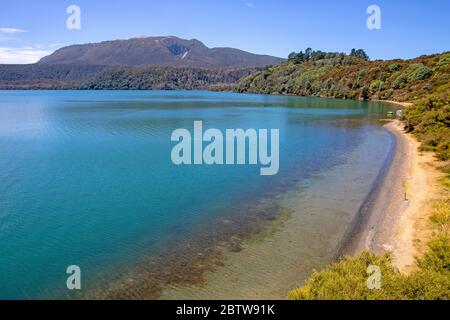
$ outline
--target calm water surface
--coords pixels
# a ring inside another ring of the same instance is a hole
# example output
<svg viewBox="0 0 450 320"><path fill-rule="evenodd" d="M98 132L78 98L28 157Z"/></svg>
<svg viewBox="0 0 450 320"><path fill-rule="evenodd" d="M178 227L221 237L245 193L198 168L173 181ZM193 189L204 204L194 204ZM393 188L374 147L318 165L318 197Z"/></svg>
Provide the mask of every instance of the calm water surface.
<svg viewBox="0 0 450 320"><path fill-rule="evenodd" d="M305 266L297 273L306 275L311 267L327 262L336 250L357 208L369 192L393 145L392 139L376 120L390 108L386 104L309 98L201 92L71 91L0 91L0 299L71 297L66 288L66 267L77 264L82 270L83 288L95 290L96 285L118 271L132 269L144 260L149 261L177 243L187 243L206 230L213 234L207 227L234 216L243 218L250 212L255 216L271 208L289 207L299 224L295 246L304 250L296 253ZM280 128L280 170L278 175L261 177L258 166L176 166L172 164L170 135L175 128L192 129L194 120L203 120L204 128ZM336 215L337 210L346 210L347 214ZM331 226L336 232L327 232Z"/></svg>

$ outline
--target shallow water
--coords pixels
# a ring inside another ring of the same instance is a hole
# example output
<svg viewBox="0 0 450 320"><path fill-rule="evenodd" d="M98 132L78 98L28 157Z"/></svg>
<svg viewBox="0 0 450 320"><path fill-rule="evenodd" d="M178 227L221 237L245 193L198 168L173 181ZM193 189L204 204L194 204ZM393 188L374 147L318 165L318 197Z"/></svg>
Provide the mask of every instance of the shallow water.
<svg viewBox="0 0 450 320"><path fill-rule="evenodd" d="M66 289L66 267L73 264L81 266L83 292L107 292L111 286L120 297L255 297L281 297L293 282L302 280L315 268L319 268L333 259L358 210L371 188L393 145L392 139L376 120L390 108L387 104L323 99L190 91L164 92L108 91L0 91L0 275L0 299L79 297ZM203 120L204 128L276 128L280 129L280 170L277 176L259 176L259 166L176 166L172 164L170 135L177 127L192 130L193 120ZM279 226L267 237L257 238L256 233L268 227L274 219L287 212L283 226ZM149 278L159 290L138 289ZM189 262L202 251L203 260L193 266ZM220 250L207 251L219 243ZM170 276L160 271L171 269ZM207 265L212 258L214 267ZM173 277L184 272L184 277Z"/></svg>

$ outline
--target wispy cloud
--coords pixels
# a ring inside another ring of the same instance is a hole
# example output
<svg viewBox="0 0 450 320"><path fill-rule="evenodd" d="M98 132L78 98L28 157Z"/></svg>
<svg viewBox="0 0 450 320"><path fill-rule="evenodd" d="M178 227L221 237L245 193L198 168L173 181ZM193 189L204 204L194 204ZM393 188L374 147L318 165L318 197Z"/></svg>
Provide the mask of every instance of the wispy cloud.
<svg viewBox="0 0 450 320"><path fill-rule="evenodd" d="M26 30L15 28L0 28L0 34L12 34L23 33L27 32Z"/></svg>
<svg viewBox="0 0 450 320"><path fill-rule="evenodd" d="M254 7L254 3L250 2L248 2L247 1L246 6L252 8Z"/></svg>
<svg viewBox="0 0 450 320"><path fill-rule="evenodd" d="M14 48L8 47L0 47L0 64L25 64L34 63L40 60L41 58L50 54L54 51L52 50L45 50L37 48L29 47Z"/></svg>

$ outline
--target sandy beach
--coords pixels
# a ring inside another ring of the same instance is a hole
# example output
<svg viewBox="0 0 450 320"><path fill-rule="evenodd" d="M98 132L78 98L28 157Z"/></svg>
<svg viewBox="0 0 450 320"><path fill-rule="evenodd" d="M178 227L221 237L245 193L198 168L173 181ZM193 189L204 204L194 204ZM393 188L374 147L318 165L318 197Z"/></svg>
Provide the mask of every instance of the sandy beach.
<svg viewBox="0 0 450 320"><path fill-rule="evenodd" d="M415 268L415 257L422 252L424 244L430 235L428 220L431 209L431 200L439 194L438 178L442 175L434 166L435 160L432 153L423 153L418 151L419 143L413 136L404 132L402 124L398 121L392 121L384 126L396 137L396 151L389 170L378 191L370 213L364 221L359 225L355 235L344 250L345 254L355 255L363 251L368 251L380 254L386 252L392 252L394 265L401 271L407 273Z"/></svg>
<svg viewBox="0 0 450 320"><path fill-rule="evenodd" d="M413 103L409 102L402 102L391 100L370 100L372 101L376 101L388 103L399 106L405 108L413 105Z"/></svg>

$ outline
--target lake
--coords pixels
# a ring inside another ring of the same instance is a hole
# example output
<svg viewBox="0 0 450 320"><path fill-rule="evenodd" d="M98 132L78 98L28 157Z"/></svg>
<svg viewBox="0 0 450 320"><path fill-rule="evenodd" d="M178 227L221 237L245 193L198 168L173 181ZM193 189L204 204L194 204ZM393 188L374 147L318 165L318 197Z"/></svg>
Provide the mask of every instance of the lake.
<svg viewBox="0 0 450 320"><path fill-rule="evenodd" d="M313 98L191 91L0 91L0 299L77 298L87 296L106 298L268 298L282 298L312 272L333 260L351 230L359 209L389 162L395 142L379 121L392 107L384 103ZM271 176L260 176L260 166L242 165L174 165L171 159L171 133L178 128L192 129L195 120L202 120L204 128L279 129L279 173ZM80 266L82 276L82 291L69 291L66 286L66 268L71 265Z"/></svg>

